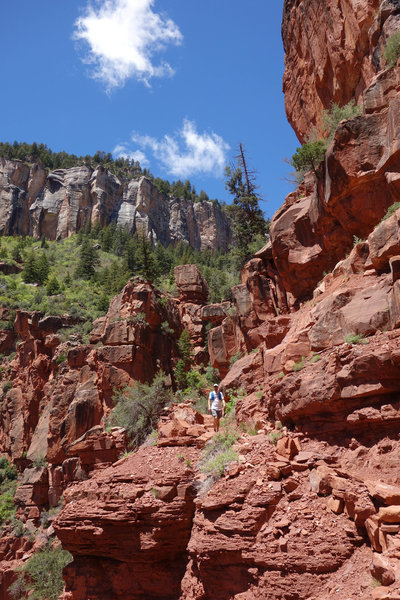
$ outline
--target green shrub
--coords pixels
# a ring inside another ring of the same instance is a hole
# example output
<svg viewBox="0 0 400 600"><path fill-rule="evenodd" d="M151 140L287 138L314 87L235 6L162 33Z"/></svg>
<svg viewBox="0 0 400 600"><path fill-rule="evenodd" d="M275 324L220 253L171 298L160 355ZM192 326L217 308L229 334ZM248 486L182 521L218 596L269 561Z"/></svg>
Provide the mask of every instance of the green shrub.
<svg viewBox="0 0 400 600"><path fill-rule="evenodd" d="M239 437L238 430L231 428L215 435L213 439L207 444L204 450L202 459L200 466L201 471L214 479L217 479L222 476L227 465L231 462L237 460L238 456L232 447Z"/></svg>
<svg viewBox="0 0 400 600"><path fill-rule="evenodd" d="M7 381L3 383L2 388L4 394L6 394L13 386L11 381Z"/></svg>
<svg viewBox="0 0 400 600"><path fill-rule="evenodd" d="M391 35L388 39L384 51L384 57L386 62L387 68L391 69L396 65L397 61L400 56L400 30Z"/></svg>
<svg viewBox="0 0 400 600"><path fill-rule="evenodd" d="M128 318L129 322L133 323L134 324L147 324L146 316L145 313L141 312L139 312L134 315Z"/></svg>
<svg viewBox="0 0 400 600"><path fill-rule="evenodd" d="M267 437L271 444L275 445L276 446L278 440L282 438L283 437L283 433L280 431L272 431L267 434Z"/></svg>
<svg viewBox="0 0 400 600"><path fill-rule="evenodd" d="M162 334L167 335L172 335L174 334L174 330L170 327L168 322L166 321L165 321L161 323L160 328Z"/></svg>
<svg viewBox="0 0 400 600"><path fill-rule="evenodd" d="M24 576L21 574L19 574L16 580L9 586L8 590L10 597L14 600L19 600L27 597L28 589L26 585Z"/></svg>
<svg viewBox="0 0 400 600"><path fill-rule="evenodd" d="M231 368L235 362L236 362L243 356L241 352L240 351L230 357L229 362Z"/></svg>
<svg viewBox="0 0 400 600"><path fill-rule="evenodd" d="M359 243L363 243L363 241L365 241L360 238L354 235L353 238L353 246L355 246L359 244Z"/></svg>
<svg viewBox="0 0 400 600"><path fill-rule="evenodd" d="M32 600L57 600L63 589L64 583L62 576L62 570L72 559L71 553L63 550L61 546L53 547L48 543L43 549L33 555L22 568L18 580L8 589L13 599L24 598L28 597Z"/></svg>
<svg viewBox="0 0 400 600"><path fill-rule="evenodd" d="M310 363L314 363L319 361L320 359L321 361L321 356L318 354L316 354L312 356L309 360Z"/></svg>
<svg viewBox="0 0 400 600"><path fill-rule="evenodd" d="M239 425L241 432L246 433L249 435L254 436L252 435L257 435L258 431L255 424L251 422L240 422Z"/></svg>
<svg viewBox="0 0 400 600"><path fill-rule="evenodd" d="M344 341L349 344L355 345L356 344L367 344L368 340L363 337L362 334L350 334L345 336Z"/></svg>
<svg viewBox="0 0 400 600"><path fill-rule="evenodd" d="M328 141L332 138L339 124L343 120L348 120L360 115L362 111L362 107L355 104L355 100L353 99L348 103L340 108L338 104L332 102L331 109L329 110L323 110L322 119L323 126L328 135Z"/></svg>
<svg viewBox="0 0 400 600"><path fill-rule="evenodd" d="M196 402L194 406L195 410L200 413L203 414L207 414L208 412L208 399L204 396L200 396L200 397Z"/></svg>
<svg viewBox="0 0 400 600"><path fill-rule="evenodd" d="M204 473L210 476L214 479L220 478L224 473L225 469L230 463L238 459L238 454L231 448L228 449L220 452L214 456L210 457L204 464L201 469Z"/></svg>
<svg viewBox="0 0 400 600"><path fill-rule="evenodd" d="M307 171L312 170L317 178L319 175L319 167L325 156L326 146L326 141L322 140L315 141L310 141L306 143L301 147L298 147L292 157L290 164L293 166L300 179Z"/></svg>
<svg viewBox="0 0 400 600"><path fill-rule="evenodd" d="M152 384L144 384L136 381L134 388L129 388L123 391L118 391L114 398L115 406L107 422L107 426L116 426L125 428L129 442L130 447L134 448L142 444L155 427L161 412L166 405L170 403L172 396L170 391L166 385L166 378L164 374L160 372L154 378Z"/></svg>
<svg viewBox="0 0 400 600"><path fill-rule="evenodd" d="M392 216L400 207L400 202L395 202L390 206L381 221L382 222Z"/></svg>
<svg viewBox="0 0 400 600"><path fill-rule="evenodd" d="M15 513L14 496L15 491L9 490L1 493L0 498L0 526L6 521L14 516Z"/></svg>
<svg viewBox="0 0 400 600"><path fill-rule="evenodd" d="M67 357L65 353L61 353L55 360L55 363L58 365L66 361L67 359Z"/></svg>
<svg viewBox="0 0 400 600"><path fill-rule="evenodd" d="M294 363L293 368L292 366L292 371L296 372L301 370L304 368L305 364L305 358L306 357L302 356L301 360Z"/></svg>
<svg viewBox="0 0 400 600"><path fill-rule="evenodd" d="M187 374L188 374L186 369L185 362L181 359L179 359L174 370L174 373L176 384L179 390L182 390L186 389L188 385L187 380Z"/></svg>
<svg viewBox="0 0 400 600"><path fill-rule="evenodd" d="M41 456L36 458L33 460L33 466L38 469L47 466L48 463L47 460L45 456Z"/></svg>

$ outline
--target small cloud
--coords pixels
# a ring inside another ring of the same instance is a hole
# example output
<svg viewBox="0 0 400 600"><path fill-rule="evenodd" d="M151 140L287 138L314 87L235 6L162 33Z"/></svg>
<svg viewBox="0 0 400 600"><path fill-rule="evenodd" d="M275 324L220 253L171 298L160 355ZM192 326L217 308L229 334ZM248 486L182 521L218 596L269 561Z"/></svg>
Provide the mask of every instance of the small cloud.
<svg viewBox="0 0 400 600"><path fill-rule="evenodd" d="M76 20L73 38L88 43L89 49L83 61L94 66L92 77L103 82L109 92L113 88L123 86L128 78L135 78L149 85L149 80L154 77L171 76L174 72L171 66L166 62L155 64L153 60L154 54L162 51L170 44L180 45L183 37L178 27L172 20L152 11L155 0L99 0L95 8L91 3L87 5L84 15Z"/></svg>
<svg viewBox="0 0 400 600"><path fill-rule="evenodd" d="M226 155L230 147L220 136L213 132L198 134L195 123L189 120L184 120L182 129L174 136L166 135L160 140L149 136L144 136L136 133L132 135L132 141L144 148L149 148L155 157L170 175L186 178L200 173L220 176L227 162Z"/></svg>
<svg viewBox="0 0 400 600"><path fill-rule="evenodd" d="M128 158L132 160L140 162L141 167L148 167L150 163L145 154L141 150L131 151L123 144L117 145L114 149L112 153L116 158Z"/></svg>

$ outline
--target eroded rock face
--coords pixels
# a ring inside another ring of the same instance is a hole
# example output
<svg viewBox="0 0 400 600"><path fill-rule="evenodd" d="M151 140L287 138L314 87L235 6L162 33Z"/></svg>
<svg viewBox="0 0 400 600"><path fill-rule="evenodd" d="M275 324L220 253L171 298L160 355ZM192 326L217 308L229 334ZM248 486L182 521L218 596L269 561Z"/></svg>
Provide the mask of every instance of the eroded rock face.
<svg viewBox="0 0 400 600"><path fill-rule="evenodd" d="M329 109L332 101L342 106L352 99L356 99L361 111L360 115L339 125L327 150L324 165L320 168L319 181L312 182L310 175L294 194L289 195L283 206L272 219L271 230L272 252L276 266L287 290L297 299L305 299L319 281L351 248L352 237L366 238L383 217L388 207L398 200L400 176L398 116L399 108L399 67L387 70L382 55L385 44L392 33L399 29L400 17L398 3L394 1L363 0L356 2L331 0L323 3L312 0L297 2L287 0L284 6L283 35L286 52L284 86L287 114L301 141L305 142L314 126L320 138L324 135L321 126L323 109Z"/></svg>
<svg viewBox="0 0 400 600"><path fill-rule="evenodd" d="M383 19L381 18L372 41L369 36L369 31L374 22L381 2L377 0L330 0L324 3L317 0L285 0L283 12L282 35L285 52L285 72L283 82L286 112L289 121L302 142L309 136L313 127L322 128L322 109L329 109L333 101L341 106L354 98L358 101L378 68L380 59L380 52L372 54L377 44Z"/></svg>
<svg viewBox="0 0 400 600"><path fill-rule="evenodd" d="M145 597L149 600L170 600L179 596L181 580L185 571L187 559L187 545L190 535L194 509L193 496L193 471L187 468L185 461L193 457L193 450L185 449L186 457L184 462L178 459L178 448L159 449L148 447L140 450L133 456L116 463L112 471L108 470L92 479L68 490L66 497L68 504L54 524L55 529L64 546L74 554L74 560L65 571L66 588L64 597L72 600L90 597L99 600L113 599L132 600ZM87 502L90 497L90 510Z"/></svg>
<svg viewBox="0 0 400 600"><path fill-rule="evenodd" d="M168 197L161 193L145 176L137 180L122 181L100 165L96 170L84 166L55 170L47 175L46 171L37 165L30 167L19 161L11 161L0 158L0 233L7 234L32 235L38 238L43 235L50 239L62 239L86 227L88 223L99 223L103 226L113 222L133 233L142 232L153 241L167 245L181 240L200 250L227 249L233 238L229 219L217 205L207 201L194 204L187 199Z"/></svg>

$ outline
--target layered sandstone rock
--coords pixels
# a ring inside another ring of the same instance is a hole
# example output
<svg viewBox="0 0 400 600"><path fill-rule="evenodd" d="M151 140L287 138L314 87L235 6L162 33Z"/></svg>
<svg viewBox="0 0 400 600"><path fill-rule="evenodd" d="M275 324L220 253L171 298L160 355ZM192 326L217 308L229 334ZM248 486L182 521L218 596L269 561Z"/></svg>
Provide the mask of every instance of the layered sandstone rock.
<svg viewBox="0 0 400 600"><path fill-rule="evenodd" d="M290 120L302 142L310 135L313 127L317 127L319 136L323 133L321 127L323 109L329 109L332 101L342 106L352 99L356 99L363 114L339 125L328 149L319 181L314 182L308 177L305 184L287 198L283 206L272 219L271 230L272 251L275 263L287 290L300 299L307 297L318 282L350 249L353 236L364 239L382 219L388 207L398 199L399 175L400 171L398 129L396 122L399 100L399 68L387 70L381 54L390 34L399 29L399 8L397 2L371 0L354 3L347 0L323 3L306 0L295 2L289 0L284 4L283 36L286 54L284 84L286 108Z"/></svg>
<svg viewBox="0 0 400 600"><path fill-rule="evenodd" d="M285 52L285 72L283 82L286 112L289 121L302 143L309 136L313 127L322 128L322 110L330 108L332 101L342 106L354 98L358 101L378 68L381 60L380 51L373 54L383 25L381 16L372 41L369 35L370 29L374 24L379 7L382 3L378 0L363 0L356 2L349 0L330 0L326 3L315 0L285 0L283 12L282 35ZM396 4L385 1L383 4Z"/></svg>
<svg viewBox="0 0 400 600"><path fill-rule="evenodd" d="M132 600L145 597L149 600L170 600L179 596L180 584L187 563L187 545L190 535L194 509L193 498L193 471L185 465L193 456L193 450L185 449L184 461L179 460L180 452L177 448L160 449L149 447L140 449L134 456L116 463L113 468L76 487L71 487L65 495L67 506L53 525L64 546L74 554L74 561L65 569L66 589L64 598L74 599L80 598ZM90 509L87 501L90 497Z"/></svg>
<svg viewBox="0 0 400 600"><path fill-rule="evenodd" d="M229 219L215 203L207 201L195 203L181 198L168 197L160 192L148 178L142 176L139 180L120 181L117 177L101 166L94 170L84 165L67 169L58 169L48 174L38 165L28 166L20 161L10 161L0 157L0 232L4 234L44 236L50 239L62 239L86 227L88 223L99 223L104 226L112 222L132 232L142 232L156 244L157 240L164 245L183 241L200 250L227 249L233 238Z"/></svg>

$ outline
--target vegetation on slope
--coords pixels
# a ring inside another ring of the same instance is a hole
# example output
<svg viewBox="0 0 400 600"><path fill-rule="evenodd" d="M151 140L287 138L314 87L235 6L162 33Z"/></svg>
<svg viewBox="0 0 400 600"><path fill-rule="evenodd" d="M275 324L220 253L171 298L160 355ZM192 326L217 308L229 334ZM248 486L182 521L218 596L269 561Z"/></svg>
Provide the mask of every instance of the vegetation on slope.
<svg viewBox="0 0 400 600"><path fill-rule="evenodd" d="M353 99L345 105L341 107L333 101L329 110L324 110L322 116L323 132L322 136L314 130L302 147L298 147L289 162L295 168L295 181L299 183L304 179L304 174L311 169L317 178L320 176L319 169L321 163L324 159L326 150L339 124L343 120L349 120L361 114L362 108L354 103Z"/></svg>

